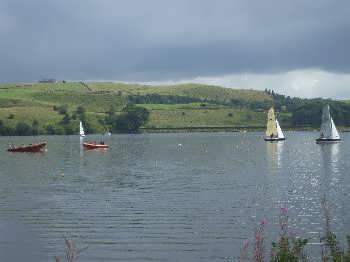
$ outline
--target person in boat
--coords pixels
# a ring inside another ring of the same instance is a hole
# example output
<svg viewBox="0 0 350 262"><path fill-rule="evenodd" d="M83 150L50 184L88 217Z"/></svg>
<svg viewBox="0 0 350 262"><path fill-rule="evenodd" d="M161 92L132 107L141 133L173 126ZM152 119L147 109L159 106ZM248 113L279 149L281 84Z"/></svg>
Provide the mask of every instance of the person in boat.
<svg viewBox="0 0 350 262"><path fill-rule="evenodd" d="M320 138L324 138L324 136L323 131L320 136Z"/></svg>

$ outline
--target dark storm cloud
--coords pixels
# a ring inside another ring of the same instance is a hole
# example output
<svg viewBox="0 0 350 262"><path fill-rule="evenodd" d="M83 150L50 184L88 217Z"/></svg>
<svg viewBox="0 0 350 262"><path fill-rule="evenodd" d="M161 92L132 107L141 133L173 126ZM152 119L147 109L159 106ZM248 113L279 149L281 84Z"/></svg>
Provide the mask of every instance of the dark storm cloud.
<svg viewBox="0 0 350 262"><path fill-rule="evenodd" d="M218 1L202 0L150 0L146 1L90 0L1 0L0 5L0 81L31 81L46 77L52 77L68 79L111 79L131 81L142 81L192 77L199 75L232 74L245 72L262 73L271 73L310 68L315 68L337 72L349 73L350 20L347 16L350 12L350 2L346 1L307 0L277 1L222 0Z"/></svg>

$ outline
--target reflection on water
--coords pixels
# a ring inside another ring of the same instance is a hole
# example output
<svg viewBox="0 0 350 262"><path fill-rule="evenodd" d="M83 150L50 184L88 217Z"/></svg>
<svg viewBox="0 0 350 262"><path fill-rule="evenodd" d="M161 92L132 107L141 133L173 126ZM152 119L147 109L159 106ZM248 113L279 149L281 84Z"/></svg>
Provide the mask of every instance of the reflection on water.
<svg viewBox="0 0 350 262"><path fill-rule="evenodd" d="M282 164L282 154L283 148L285 141L277 141L275 142L266 142L266 149L268 162L271 169L272 170L280 169Z"/></svg>
<svg viewBox="0 0 350 262"><path fill-rule="evenodd" d="M337 192L331 192L335 189L338 190L339 186L340 179L341 179L338 165L339 161L339 151L340 143L327 143L325 144L319 144L320 147L322 159L321 158L322 164L322 169L324 193L325 197L328 199L330 194L337 194Z"/></svg>
<svg viewBox="0 0 350 262"><path fill-rule="evenodd" d="M321 149L323 162L324 168L325 173L332 174L338 173L338 167L337 169L339 150L339 143L328 143L330 144L326 144L320 145Z"/></svg>
<svg viewBox="0 0 350 262"><path fill-rule="evenodd" d="M80 261L214 261L237 260L243 239L252 237L257 223L264 218L268 220L269 243L277 233L279 207L289 207L291 223L312 242L317 243L323 224L320 200L326 194L332 206L333 228L342 240L344 232L350 232L348 205L350 198L350 151L350 134L344 134L342 143L320 146L314 142L315 133L290 132L285 142L269 143L263 141L261 133L213 133L130 135L113 135L105 141L111 148L106 151L84 151L77 136L56 136L37 138L48 141L48 151L44 154L10 154L0 150L0 252L11 245L19 250L22 244L31 241L30 233L23 233L22 239L8 243L2 239L11 239L11 230L2 230L15 222L25 228L20 232L34 232L41 244L32 261L52 261L53 256L64 252L63 236L71 237L81 247L90 246L81 254ZM32 137L10 138L17 144L32 142ZM1 136L0 143L6 146L9 139ZM85 138L85 140L99 140L98 136ZM27 261L31 261L28 253Z"/></svg>

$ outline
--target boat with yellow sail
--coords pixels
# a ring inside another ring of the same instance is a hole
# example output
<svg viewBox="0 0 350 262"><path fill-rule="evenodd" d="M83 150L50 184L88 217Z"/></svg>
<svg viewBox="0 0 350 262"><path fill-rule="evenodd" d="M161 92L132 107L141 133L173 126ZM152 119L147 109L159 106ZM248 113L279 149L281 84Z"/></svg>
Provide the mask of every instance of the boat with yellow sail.
<svg viewBox="0 0 350 262"><path fill-rule="evenodd" d="M274 108L272 106L268 112L267 126L266 133L264 139L266 141L278 141L285 140L285 137L280 126L278 121L275 116Z"/></svg>

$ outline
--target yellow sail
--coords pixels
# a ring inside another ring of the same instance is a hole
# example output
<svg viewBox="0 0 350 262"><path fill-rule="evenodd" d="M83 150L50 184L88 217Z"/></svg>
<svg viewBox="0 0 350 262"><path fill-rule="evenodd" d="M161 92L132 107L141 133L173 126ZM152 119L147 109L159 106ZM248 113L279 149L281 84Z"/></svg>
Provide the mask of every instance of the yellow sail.
<svg viewBox="0 0 350 262"><path fill-rule="evenodd" d="M266 132L266 137L277 137L278 135L276 123L275 115L273 107L268 111L267 129Z"/></svg>

